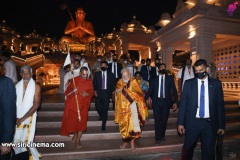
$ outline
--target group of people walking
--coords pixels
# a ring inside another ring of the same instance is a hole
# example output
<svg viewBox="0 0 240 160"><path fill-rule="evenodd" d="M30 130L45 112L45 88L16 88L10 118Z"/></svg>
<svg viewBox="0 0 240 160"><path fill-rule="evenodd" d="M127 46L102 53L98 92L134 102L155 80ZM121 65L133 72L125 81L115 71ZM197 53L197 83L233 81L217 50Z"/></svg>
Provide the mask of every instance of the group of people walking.
<svg viewBox="0 0 240 160"><path fill-rule="evenodd" d="M65 76L65 108L63 116L60 134L66 136L73 134L71 141L75 144L77 148L82 148L81 139L83 132L87 130L88 113L92 98L95 96L95 102L96 110L102 123L101 130L105 132L107 124L110 99L113 103L115 113L114 122L119 124L119 131L122 137L123 142L120 146L121 149L125 149L129 143L132 150L136 150L135 139L139 138L142 132L142 128L148 119L148 109L150 105L153 110L155 137L155 145L161 145L162 141L167 141L166 132L167 124L170 110L174 111L178 110L177 130L180 135L185 135L181 159L185 160L192 159L194 150L199 138L202 145L202 159L210 160L214 160L214 149L217 134L225 134L225 120L223 94L221 82L215 78L210 77L207 72L207 62L203 59L198 59L192 67L190 59L186 61L186 65L180 71L178 76L181 81L181 96L179 101L178 95L173 76L168 74L165 63L161 63L159 59L155 59L155 66L151 67L151 59L146 59L146 65L142 59L140 66L128 65L124 66L118 62L118 57L115 53L112 57L108 57L104 61L99 55L97 58L97 64L92 68L97 70L92 72L92 80L90 74L91 70L84 56L75 57L72 64L74 70L68 72ZM41 93L40 85L35 82L32 78L32 68L28 66L23 66L20 71L22 78L15 86L13 80L1 74L0 79L0 116L1 127L0 125L0 143L23 142L33 142L35 131L37 111L40 105ZM10 155L10 147L0 146L1 154L1 159L8 159ZM30 153L34 160L41 157L36 148L29 148ZM15 147L15 153L21 153L28 150L25 148L19 148ZM148 103L150 99L152 103Z"/></svg>
<svg viewBox="0 0 240 160"><path fill-rule="evenodd" d="M223 97L223 93L220 81L209 76L207 72L208 65L204 59L200 59L195 62L194 66L191 65L191 60L187 60L185 66L179 71L178 76L181 82L181 97L179 102L178 95L173 76L167 73L166 65L158 59L155 60L155 67L150 66L151 60L147 59L146 64L141 64L139 71L131 72L131 68L122 66L117 60L117 55L113 55L113 59L107 58L103 61L99 55L98 62L100 63L99 70L94 73L93 80L84 78L83 73L87 71L87 67L81 67L80 72L80 76L69 81L69 85L65 93L67 97L66 101L66 105L61 131L61 135L68 135L74 133L72 141L77 144L78 149L82 147L80 140L82 132L86 130L86 118L92 96L95 95L96 109L102 123L101 129L106 131L106 127L110 98L114 102L115 116L114 122L119 124L119 130L123 140L123 144L119 147L123 149L130 143L131 149L136 150L135 139L140 137L142 131L141 129L146 122L148 115L147 106L152 106L154 118L155 140L155 145L159 145L166 140L166 130L170 110L175 111L179 109L178 115L177 130L180 135L185 135L185 140L182 152L182 159L192 159L194 149L200 137L202 145L202 159L214 159L214 152L215 142L217 134L224 134L225 125L225 121ZM76 97L84 98L78 100L79 106L71 104L77 102ZM86 79L78 85L77 87L78 79ZM78 125L84 125L83 129L77 129ZM150 97L152 104L147 103ZM80 114L76 110L80 107ZM70 100L71 106L67 107ZM87 103L85 110L83 105ZM72 127L76 129L67 129ZM121 70L120 74L117 70Z"/></svg>

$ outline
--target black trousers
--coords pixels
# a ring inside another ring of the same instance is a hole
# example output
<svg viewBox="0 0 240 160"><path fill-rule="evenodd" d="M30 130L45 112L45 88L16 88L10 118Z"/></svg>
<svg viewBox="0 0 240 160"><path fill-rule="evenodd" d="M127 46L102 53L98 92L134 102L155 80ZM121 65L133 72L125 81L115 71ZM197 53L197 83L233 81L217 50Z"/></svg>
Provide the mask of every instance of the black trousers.
<svg viewBox="0 0 240 160"><path fill-rule="evenodd" d="M7 153L9 154L1 155L0 156L0 160L10 160L11 158L11 153Z"/></svg>
<svg viewBox="0 0 240 160"><path fill-rule="evenodd" d="M160 141L163 138L165 138L165 135L167 124L168 119L169 115L169 110L170 110L168 105L165 99L161 99L159 104L157 106L153 106L154 119L155 135L155 139L156 141Z"/></svg>
<svg viewBox="0 0 240 160"><path fill-rule="evenodd" d="M184 144L182 150L181 160L192 160L193 158L194 149L200 137L201 145L201 150L202 160L214 160L215 158L215 147L217 131L214 131L211 126L209 120L205 119L199 119L198 122L198 127L192 128L187 128L185 131L185 139Z"/></svg>
<svg viewBox="0 0 240 160"><path fill-rule="evenodd" d="M95 103L96 109L102 121L102 126L104 126L105 127L108 116L109 104L109 99L110 101L109 95L107 90L100 90L102 91L98 91L98 97L97 95Z"/></svg>

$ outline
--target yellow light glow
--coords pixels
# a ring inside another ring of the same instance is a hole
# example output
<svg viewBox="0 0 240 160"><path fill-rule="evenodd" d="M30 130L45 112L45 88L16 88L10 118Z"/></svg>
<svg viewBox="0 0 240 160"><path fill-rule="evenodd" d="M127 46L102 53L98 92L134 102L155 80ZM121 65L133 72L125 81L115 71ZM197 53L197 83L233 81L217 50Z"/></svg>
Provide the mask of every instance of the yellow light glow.
<svg viewBox="0 0 240 160"><path fill-rule="evenodd" d="M195 5L194 1L193 3L192 0L189 0L185 2L186 4L191 5Z"/></svg>
<svg viewBox="0 0 240 160"><path fill-rule="evenodd" d="M162 20L163 27L164 26L165 26L171 21L169 20Z"/></svg>
<svg viewBox="0 0 240 160"><path fill-rule="evenodd" d="M193 25L189 25L189 35L188 39L193 38L196 34L196 30L194 26Z"/></svg>

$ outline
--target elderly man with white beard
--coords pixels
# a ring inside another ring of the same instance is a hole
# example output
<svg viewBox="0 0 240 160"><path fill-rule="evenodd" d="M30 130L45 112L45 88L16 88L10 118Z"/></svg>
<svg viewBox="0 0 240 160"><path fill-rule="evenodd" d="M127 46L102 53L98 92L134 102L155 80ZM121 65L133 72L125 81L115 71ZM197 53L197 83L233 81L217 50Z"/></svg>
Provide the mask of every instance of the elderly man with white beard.
<svg viewBox="0 0 240 160"><path fill-rule="evenodd" d="M32 68L28 66L23 66L22 68L21 66L20 74L22 78L22 80L18 82L16 86L17 102L16 101L17 107L17 119L16 124L17 124L15 133L14 138L14 143L33 143L33 141L35 133L36 124L37 110L39 108L41 99L41 90L40 85L35 82L32 78ZM18 154L24 152L28 150L30 151L29 156L34 160L39 160L40 157L41 159L41 153L40 155L36 148L29 147L28 149L23 147L15 147L14 150L15 150L15 154Z"/></svg>
<svg viewBox="0 0 240 160"><path fill-rule="evenodd" d="M123 143L119 148L124 149L127 145L129 142L131 145L131 150L135 150L136 147L134 143L135 139L140 137L141 133L141 129L140 126L143 126L145 122L145 113L144 109L146 106L142 91L139 85L139 84L135 78L130 77L130 72L128 68L124 68L123 70L122 68L122 78L118 81L116 85L115 98L115 123L118 123L119 125L120 134L122 135Z"/></svg>

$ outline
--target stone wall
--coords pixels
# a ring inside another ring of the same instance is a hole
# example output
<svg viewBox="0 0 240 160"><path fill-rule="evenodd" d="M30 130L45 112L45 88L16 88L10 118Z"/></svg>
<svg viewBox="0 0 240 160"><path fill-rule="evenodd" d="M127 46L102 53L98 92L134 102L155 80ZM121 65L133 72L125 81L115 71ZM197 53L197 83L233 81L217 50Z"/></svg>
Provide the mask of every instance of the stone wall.
<svg viewBox="0 0 240 160"><path fill-rule="evenodd" d="M234 45L218 49L213 51L213 60L218 70L219 79L222 81L229 81L236 82L240 82L240 43Z"/></svg>

